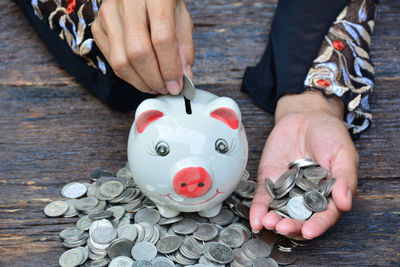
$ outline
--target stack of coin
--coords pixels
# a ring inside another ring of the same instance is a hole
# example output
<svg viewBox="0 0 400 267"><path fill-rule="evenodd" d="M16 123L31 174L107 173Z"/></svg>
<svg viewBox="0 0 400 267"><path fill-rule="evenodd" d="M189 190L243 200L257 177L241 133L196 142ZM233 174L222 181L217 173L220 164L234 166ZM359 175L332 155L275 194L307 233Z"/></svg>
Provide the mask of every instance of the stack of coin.
<svg viewBox="0 0 400 267"><path fill-rule="evenodd" d="M68 217L79 216L76 227L69 227L60 233L64 246L71 249L62 254L59 261L61 266L161 266L229 266L276 266L277 262L285 264L294 263L295 255L292 249L298 245L285 237L277 235L271 231L265 229L258 234L251 233L249 222L249 208L255 189L255 182L244 177L233 194L225 200L219 214L210 218L201 217L196 213L183 213L173 218L163 218L152 201L144 196L136 185L128 168L124 167L117 172L116 177L109 171L105 170L96 171L90 174L91 183L70 183L63 187L62 196L69 199L54 201L46 206L45 214L50 217L64 216ZM286 191L290 186L284 180L279 191ZM292 253L287 256L281 253ZM330 192L328 187L324 192Z"/></svg>
<svg viewBox="0 0 400 267"><path fill-rule="evenodd" d="M321 167L315 162L309 159L299 159L289 164L289 170L279 177L275 183L270 179L266 178L265 183L269 195L274 199L269 208L272 209L279 215L283 217L301 220L306 220L315 212L320 212L326 210L328 202L326 198L330 195L335 182L335 178L327 179L328 172L325 168Z"/></svg>

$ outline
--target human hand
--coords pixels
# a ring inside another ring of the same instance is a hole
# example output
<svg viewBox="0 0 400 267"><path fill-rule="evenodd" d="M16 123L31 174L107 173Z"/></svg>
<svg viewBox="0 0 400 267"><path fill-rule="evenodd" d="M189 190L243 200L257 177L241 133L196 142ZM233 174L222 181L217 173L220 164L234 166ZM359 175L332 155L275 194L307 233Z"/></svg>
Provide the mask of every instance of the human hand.
<svg viewBox="0 0 400 267"><path fill-rule="evenodd" d="M357 186L358 154L345 126L342 120L343 116L343 104L339 99L335 98L326 99L319 91L309 91L296 95L285 95L278 102L275 117L275 125L266 142L259 165L257 187L250 211L250 223L253 231L260 231L263 227L277 232L290 238L299 239L312 239L319 236L336 223L342 211L350 211L352 203L352 196L355 192ZM275 181L288 169L288 163L300 158L311 158L327 169L336 180L332 193L332 197L328 198L328 208L322 212L315 213L306 221L296 220L289 218L283 218L276 213L267 209L273 199L266 190L265 181L267 177Z"/></svg>
<svg viewBox="0 0 400 267"><path fill-rule="evenodd" d="M96 19L92 25L92 32L97 45L113 69L117 76L123 79L135 87L140 91L155 94L179 94L183 85L183 74L192 77L191 67L194 61L194 48L192 36L193 28L192 20L183 0L103 0Z"/></svg>

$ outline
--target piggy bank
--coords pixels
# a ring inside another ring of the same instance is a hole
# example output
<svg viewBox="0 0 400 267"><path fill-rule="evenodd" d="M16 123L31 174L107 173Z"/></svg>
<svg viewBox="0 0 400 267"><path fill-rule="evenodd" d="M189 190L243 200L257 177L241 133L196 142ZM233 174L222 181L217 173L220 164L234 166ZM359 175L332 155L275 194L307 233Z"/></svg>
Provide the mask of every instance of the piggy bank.
<svg viewBox="0 0 400 267"><path fill-rule="evenodd" d="M248 146L239 108L235 101L226 97L220 97L197 88L195 98L191 101L185 100L183 96L176 96L168 95L146 100L139 105L136 111L135 120L131 128L128 143L128 163L135 181L142 193L154 202L162 216L168 218L175 217L181 212L197 212L204 217L211 217L217 215L221 209L222 203L235 189L244 173L247 162Z"/></svg>

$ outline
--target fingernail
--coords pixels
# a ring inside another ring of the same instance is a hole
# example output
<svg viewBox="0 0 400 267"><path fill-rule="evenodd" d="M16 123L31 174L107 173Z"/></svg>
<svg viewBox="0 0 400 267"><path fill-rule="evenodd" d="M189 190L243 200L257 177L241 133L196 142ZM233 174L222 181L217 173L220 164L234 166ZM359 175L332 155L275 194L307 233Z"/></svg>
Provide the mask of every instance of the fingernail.
<svg viewBox="0 0 400 267"><path fill-rule="evenodd" d="M191 65L187 64L186 67L186 72L188 73L186 73L192 80L193 78L192 68Z"/></svg>
<svg viewBox="0 0 400 267"><path fill-rule="evenodd" d="M347 190L347 195L348 199L352 199L352 193L350 189Z"/></svg>
<svg viewBox="0 0 400 267"><path fill-rule="evenodd" d="M282 233L277 231L278 234L283 235L288 235L288 233Z"/></svg>
<svg viewBox="0 0 400 267"><path fill-rule="evenodd" d="M260 232L260 230L257 231L257 230L252 229L252 232L256 234Z"/></svg>
<svg viewBox="0 0 400 267"><path fill-rule="evenodd" d="M170 93L175 95L179 94L180 90L180 86L178 82L179 81L173 80L175 81L167 81L166 84L166 88Z"/></svg>

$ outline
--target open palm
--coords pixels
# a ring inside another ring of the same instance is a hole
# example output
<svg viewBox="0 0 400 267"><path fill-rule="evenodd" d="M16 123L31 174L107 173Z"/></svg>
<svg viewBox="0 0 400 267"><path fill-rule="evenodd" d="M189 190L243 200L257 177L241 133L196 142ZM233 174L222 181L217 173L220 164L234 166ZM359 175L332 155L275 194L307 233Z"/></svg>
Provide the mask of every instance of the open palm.
<svg viewBox="0 0 400 267"><path fill-rule="evenodd" d="M264 227L278 232L291 238L300 238L312 239L322 234L329 228L334 225L339 218L341 211L347 211L351 209L352 198L357 186L358 154L343 122L338 118L329 114L303 114L290 114L283 117L277 122L266 142L259 165L257 188L250 211L250 222L254 231L259 231ZM275 181L288 169L288 163L301 158L311 158L327 169L332 177L337 178L326 211L315 213L306 221L302 221L289 218L283 218L273 211L269 211L268 207L273 199L266 190L265 181L267 177Z"/></svg>

